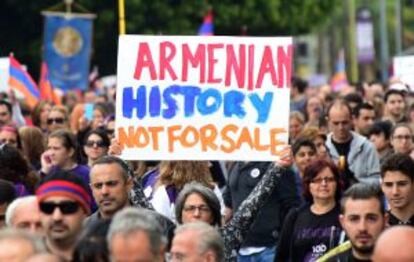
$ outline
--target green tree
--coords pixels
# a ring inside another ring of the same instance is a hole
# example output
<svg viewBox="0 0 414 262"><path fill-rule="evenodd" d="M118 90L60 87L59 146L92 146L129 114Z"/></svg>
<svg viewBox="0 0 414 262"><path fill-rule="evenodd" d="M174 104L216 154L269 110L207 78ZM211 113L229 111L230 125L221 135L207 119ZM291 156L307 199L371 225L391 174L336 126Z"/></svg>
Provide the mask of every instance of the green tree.
<svg viewBox="0 0 414 262"><path fill-rule="evenodd" d="M208 1L180 0L125 0L126 10L126 27L127 33L136 34L194 35L201 24L205 14L211 8L214 14L215 35L241 35L244 27L246 35L268 36L293 35L307 33L324 23L336 6L339 0L316 0L312 1L294 0L213 0ZM54 0L31 1L23 0L2 0L0 4L0 25L1 31L0 56L6 56L13 51L21 61L29 66L32 73L37 76L41 59L42 31L43 27L42 18L39 12L62 2ZM117 1L80 0L76 2L97 15L94 26L92 65L98 65L101 73L106 74L115 73L116 65L118 29Z"/></svg>

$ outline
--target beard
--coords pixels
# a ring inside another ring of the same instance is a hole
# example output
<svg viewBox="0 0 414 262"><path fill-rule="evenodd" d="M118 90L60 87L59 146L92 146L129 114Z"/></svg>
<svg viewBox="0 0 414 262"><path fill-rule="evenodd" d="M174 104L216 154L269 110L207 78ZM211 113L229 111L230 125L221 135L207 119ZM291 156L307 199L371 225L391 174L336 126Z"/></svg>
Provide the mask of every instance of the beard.
<svg viewBox="0 0 414 262"><path fill-rule="evenodd" d="M357 252L364 255L368 255L372 254L374 249L374 245L366 246L358 247L360 246L352 245L352 248Z"/></svg>

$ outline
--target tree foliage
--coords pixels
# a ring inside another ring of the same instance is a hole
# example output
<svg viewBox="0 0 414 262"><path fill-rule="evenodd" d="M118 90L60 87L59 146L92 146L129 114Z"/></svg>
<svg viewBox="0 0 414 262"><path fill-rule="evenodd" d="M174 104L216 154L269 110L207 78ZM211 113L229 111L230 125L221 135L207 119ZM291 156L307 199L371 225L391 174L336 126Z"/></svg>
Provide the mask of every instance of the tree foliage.
<svg viewBox="0 0 414 262"><path fill-rule="evenodd" d="M194 35L202 22L204 16L211 7L214 14L215 35L240 35L244 32L248 35L273 36L282 35L294 35L306 33L316 28L325 21L340 0L316 0L312 1L292 0L214 0L207 1L195 0L125 0L126 10L126 22L127 33L136 34ZM43 24L40 12L62 2L54 0L31 1L23 0L2 0L0 4L0 25L1 31L0 56L7 56L11 51L37 75L41 59L41 49ZM117 1L80 0L76 2L97 15L94 26L92 65L98 65L102 75L114 73L116 69L117 40L118 28Z"/></svg>

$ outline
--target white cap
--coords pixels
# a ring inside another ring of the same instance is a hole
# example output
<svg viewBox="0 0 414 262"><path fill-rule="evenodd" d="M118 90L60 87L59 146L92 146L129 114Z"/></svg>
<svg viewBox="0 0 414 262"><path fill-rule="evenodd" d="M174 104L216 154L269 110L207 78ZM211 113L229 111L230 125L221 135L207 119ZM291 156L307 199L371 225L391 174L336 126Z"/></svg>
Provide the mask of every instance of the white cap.
<svg viewBox="0 0 414 262"><path fill-rule="evenodd" d="M394 83L389 86L389 90L395 90L408 92L409 91L408 87L404 84L400 82L396 82L398 83Z"/></svg>

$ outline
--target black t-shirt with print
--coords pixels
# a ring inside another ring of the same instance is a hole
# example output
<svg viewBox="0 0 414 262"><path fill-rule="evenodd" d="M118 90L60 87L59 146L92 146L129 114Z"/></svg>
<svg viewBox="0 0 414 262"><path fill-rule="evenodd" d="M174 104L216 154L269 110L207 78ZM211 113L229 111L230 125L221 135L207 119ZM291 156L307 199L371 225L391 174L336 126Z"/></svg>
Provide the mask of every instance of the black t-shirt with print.
<svg viewBox="0 0 414 262"><path fill-rule="evenodd" d="M391 226L399 225L403 225L414 226L414 213L410 218L408 221L402 221L394 215L390 212L392 211L388 211L389 217L388 225L389 224Z"/></svg>
<svg viewBox="0 0 414 262"><path fill-rule="evenodd" d="M337 245L339 240L340 234L342 230L338 218L340 211L338 205L327 213L321 215L317 215L311 212L310 207L306 208L299 212L294 227L294 231L292 237L291 256L292 261L302 261L306 262L310 261L314 261L318 258L323 255L329 250Z"/></svg>

